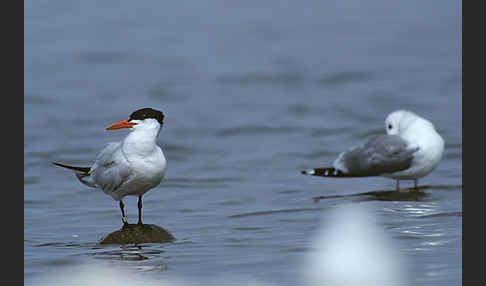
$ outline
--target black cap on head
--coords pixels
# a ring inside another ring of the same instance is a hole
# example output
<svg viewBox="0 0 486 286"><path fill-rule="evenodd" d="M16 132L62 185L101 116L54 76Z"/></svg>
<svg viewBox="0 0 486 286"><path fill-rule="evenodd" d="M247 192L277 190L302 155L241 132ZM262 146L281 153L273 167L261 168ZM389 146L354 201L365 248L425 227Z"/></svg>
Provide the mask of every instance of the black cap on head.
<svg viewBox="0 0 486 286"><path fill-rule="evenodd" d="M133 120L143 120L148 118L152 118L155 119L162 125L164 117L163 113L160 111L150 108L144 108L135 111L131 114L128 121Z"/></svg>

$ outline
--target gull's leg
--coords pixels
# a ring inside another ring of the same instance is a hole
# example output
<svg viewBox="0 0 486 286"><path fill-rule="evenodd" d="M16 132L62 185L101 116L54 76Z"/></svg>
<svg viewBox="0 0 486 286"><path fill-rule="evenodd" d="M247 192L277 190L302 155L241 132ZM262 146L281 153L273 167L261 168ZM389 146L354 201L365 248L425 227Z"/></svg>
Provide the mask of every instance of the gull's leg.
<svg viewBox="0 0 486 286"><path fill-rule="evenodd" d="M143 224L142 221L141 217L142 215L142 196L139 196L138 201L138 224Z"/></svg>
<svg viewBox="0 0 486 286"><path fill-rule="evenodd" d="M119 205L121 210L122 216L122 223L123 221L124 225L127 225L128 224L127 219L125 215L124 209L124 205L121 199Z"/></svg>
<svg viewBox="0 0 486 286"><path fill-rule="evenodd" d="M415 190L418 190L418 180L416 179L414 179L414 186Z"/></svg>
<svg viewBox="0 0 486 286"><path fill-rule="evenodd" d="M399 181L400 180L396 179L396 191L399 191Z"/></svg>

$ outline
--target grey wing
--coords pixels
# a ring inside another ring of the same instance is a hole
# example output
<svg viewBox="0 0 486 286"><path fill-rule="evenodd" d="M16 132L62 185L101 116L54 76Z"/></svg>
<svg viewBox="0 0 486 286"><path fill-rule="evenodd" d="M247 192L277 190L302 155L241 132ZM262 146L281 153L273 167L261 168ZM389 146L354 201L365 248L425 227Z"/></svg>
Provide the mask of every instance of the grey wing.
<svg viewBox="0 0 486 286"><path fill-rule="evenodd" d="M377 135L370 138L366 143L361 146L353 148L351 150L341 153L338 158L334 161L333 166L337 169L354 176L375 176L387 173L391 173L409 168L413 158L413 153L417 151L420 147L415 147L409 146L408 142L396 135Z"/></svg>
<svg viewBox="0 0 486 286"><path fill-rule="evenodd" d="M120 142L114 142L107 145L99 154L91 169L90 173L91 177L98 187L107 192L111 192L115 191L127 181L131 173L128 162L126 160L120 148L121 144Z"/></svg>

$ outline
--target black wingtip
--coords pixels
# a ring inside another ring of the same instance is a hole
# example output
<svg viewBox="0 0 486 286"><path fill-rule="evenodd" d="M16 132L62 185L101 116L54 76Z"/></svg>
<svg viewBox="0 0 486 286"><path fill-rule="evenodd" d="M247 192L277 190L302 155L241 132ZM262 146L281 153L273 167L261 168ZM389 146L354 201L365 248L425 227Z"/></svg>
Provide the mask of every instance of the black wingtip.
<svg viewBox="0 0 486 286"><path fill-rule="evenodd" d="M302 174L325 177L352 177L352 175L345 173L344 173L340 170L336 169L332 167L328 167L326 168L317 168L306 170L301 171Z"/></svg>

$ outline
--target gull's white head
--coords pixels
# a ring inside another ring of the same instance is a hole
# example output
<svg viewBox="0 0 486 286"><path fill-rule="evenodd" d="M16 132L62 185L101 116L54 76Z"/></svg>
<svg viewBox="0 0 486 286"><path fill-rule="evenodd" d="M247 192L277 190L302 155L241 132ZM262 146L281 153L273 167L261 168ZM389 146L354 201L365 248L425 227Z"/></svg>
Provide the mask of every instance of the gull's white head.
<svg viewBox="0 0 486 286"><path fill-rule="evenodd" d="M410 111L404 110L398 110L393 112L388 115L385 121L385 126L387 134L392 135L401 135L409 129L409 128L417 123L419 123L421 127L430 128L434 129L433 124L429 121L425 119Z"/></svg>

